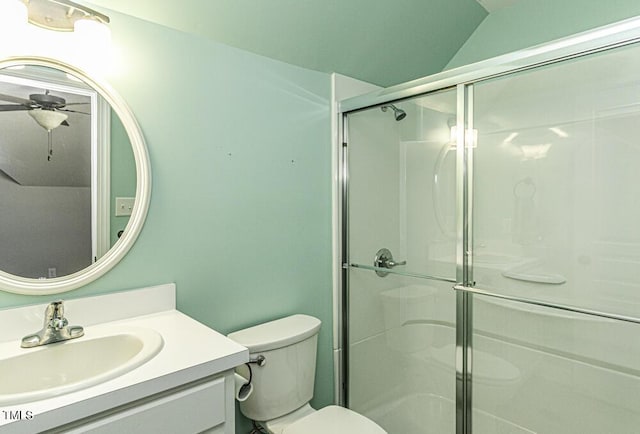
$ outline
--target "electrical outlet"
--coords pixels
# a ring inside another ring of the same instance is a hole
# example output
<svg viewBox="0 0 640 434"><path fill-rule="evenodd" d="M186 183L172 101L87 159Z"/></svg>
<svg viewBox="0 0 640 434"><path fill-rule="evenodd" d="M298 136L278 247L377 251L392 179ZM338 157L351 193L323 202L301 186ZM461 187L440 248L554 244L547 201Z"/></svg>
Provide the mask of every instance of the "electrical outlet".
<svg viewBox="0 0 640 434"><path fill-rule="evenodd" d="M135 200L135 197L115 197L115 216L129 216L131 215Z"/></svg>

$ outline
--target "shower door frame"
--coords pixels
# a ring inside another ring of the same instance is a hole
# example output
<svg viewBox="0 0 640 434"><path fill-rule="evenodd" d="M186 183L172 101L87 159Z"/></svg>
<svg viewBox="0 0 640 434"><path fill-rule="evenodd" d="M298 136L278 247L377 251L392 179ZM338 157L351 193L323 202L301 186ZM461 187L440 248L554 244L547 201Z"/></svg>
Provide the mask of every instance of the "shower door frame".
<svg viewBox="0 0 640 434"><path fill-rule="evenodd" d="M340 299L335 301L340 308L336 311L343 316L333 320L340 324L341 357L336 364L339 368L336 384L340 387L337 394L341 405L349 406L348 378L349 374L349 294L348 281L350 268L348 239L349 235L348 220L349 216L348 203L349 187L348 114L440 91L449 88L457 88L457 124L466 126L458 130L456 141L456 227L457 237L456 260L456 281L452 288L456 293L456 434L472 434L472 367L473 295L478 294L528 304L640 324L640 318L511 296L485 290L474 288L472 256L473 226L473 147L465 147L465 131L473 129L473 84L486 80L640 42L640 18L633 18L568 37L472 64L339 102L338 121L340 126L337 144L338 197L336 203L340 224L335 229L341 252L335 263L339 284ZM437 280L446 281L450 280L432 277Z"/></svg>

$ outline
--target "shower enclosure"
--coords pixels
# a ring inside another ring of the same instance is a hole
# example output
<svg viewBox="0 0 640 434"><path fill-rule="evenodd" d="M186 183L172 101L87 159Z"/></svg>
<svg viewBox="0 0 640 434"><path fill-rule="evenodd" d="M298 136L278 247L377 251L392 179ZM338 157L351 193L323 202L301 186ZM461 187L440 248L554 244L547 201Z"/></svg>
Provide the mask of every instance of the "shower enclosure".
<svg viewBox="0 0 640 434"><path fill-rule="evenodd" d="M342 102L341 210L342 220L342 396L344 404L374 420L391 434L502 433L588 434L637 433L640 421L640 151L640 20L630 20L598 31L477 64Z"/></svg>

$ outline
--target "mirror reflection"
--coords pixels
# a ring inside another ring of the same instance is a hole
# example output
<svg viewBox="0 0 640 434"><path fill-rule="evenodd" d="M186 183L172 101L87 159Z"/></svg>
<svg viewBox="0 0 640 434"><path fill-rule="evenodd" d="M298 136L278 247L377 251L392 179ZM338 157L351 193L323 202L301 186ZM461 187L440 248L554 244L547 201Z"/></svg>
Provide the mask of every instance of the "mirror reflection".
<svg viewBox="0 0 640 434"><path fill-rule="evenodd" d="M78 272L100 259L119 240L118 235L127 226L136 191L136 167L131 143L120 119L98 92L76 77L54 68L30 65L0 69L0 199L0 270L16 276L37 279L57 278Z"/></svg>

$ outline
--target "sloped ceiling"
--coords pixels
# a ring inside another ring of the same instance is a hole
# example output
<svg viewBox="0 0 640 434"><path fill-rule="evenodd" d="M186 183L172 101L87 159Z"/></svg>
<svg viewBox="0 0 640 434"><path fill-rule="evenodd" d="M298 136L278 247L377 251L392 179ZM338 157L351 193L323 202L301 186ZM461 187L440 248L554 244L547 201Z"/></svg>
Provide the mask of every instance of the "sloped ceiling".
<svg viewBox="0 0 640 434"><path fill-rule="evenodd" d="M490 13L503 8L513 5L517 0L477 0L479 4L483 6Z"/></svg>
<svg viewBox="0 0 640 434"><path fill-rule="evenodd" d="M488 11L475 0L195 0L167 1L147 0L92 0L86 4L113 10L182 31L208 38L261 55L310 69L329 73L336 72L382 86L389 86L441 71L457 51L485 17Z"/></svg>

